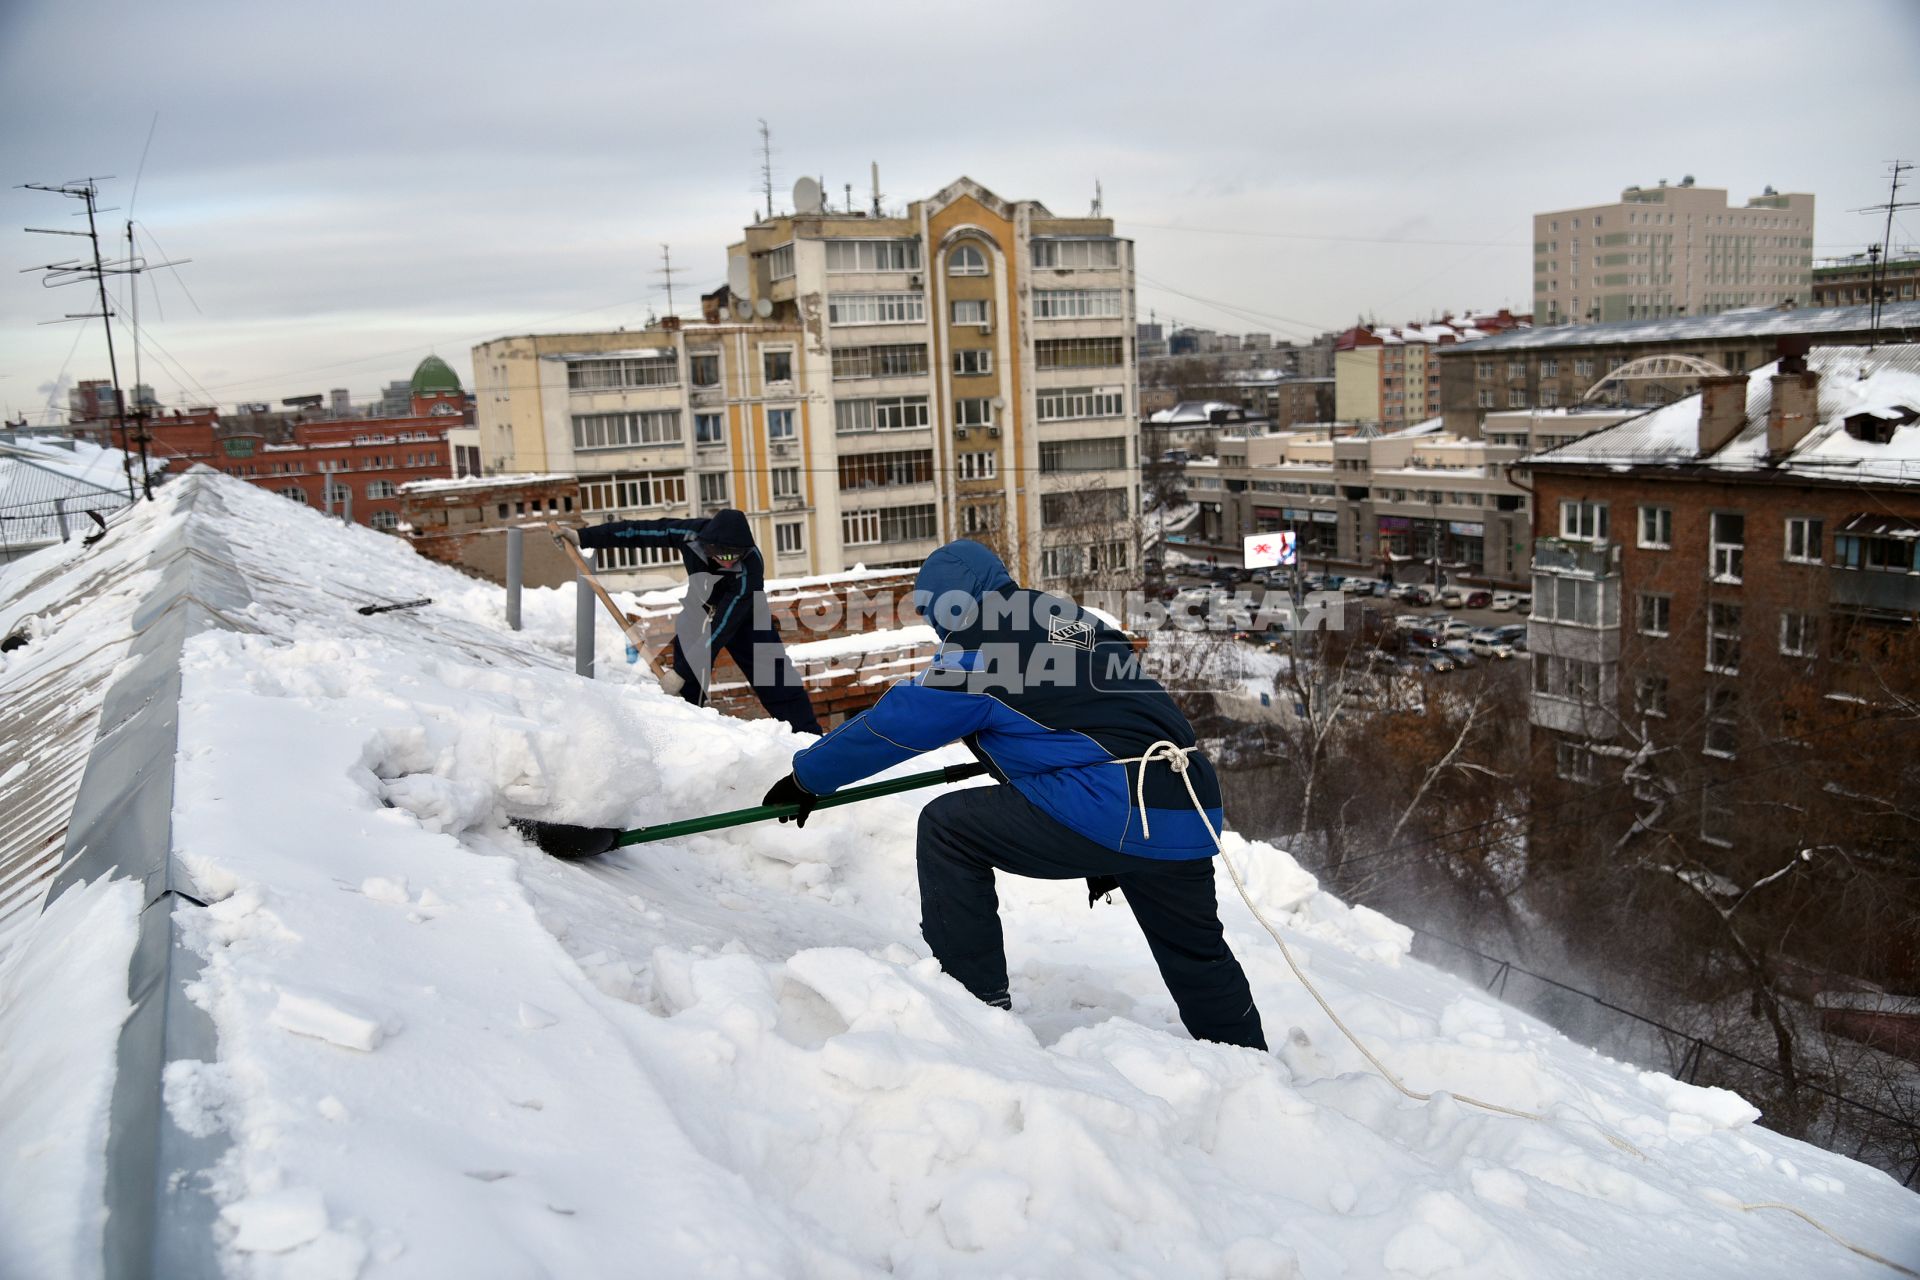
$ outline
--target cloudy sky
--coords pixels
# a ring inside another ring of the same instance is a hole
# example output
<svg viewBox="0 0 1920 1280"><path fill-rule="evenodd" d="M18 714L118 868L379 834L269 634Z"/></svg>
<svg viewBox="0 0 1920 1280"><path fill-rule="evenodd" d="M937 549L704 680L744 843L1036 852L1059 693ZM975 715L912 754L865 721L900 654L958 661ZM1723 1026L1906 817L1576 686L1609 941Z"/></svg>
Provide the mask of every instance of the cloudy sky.
<svg viewBox="0 0 1920 1280"><path fill-rule="evenodd" d="M1690 173L1742 201L1766 185L1818 195L1817 254L1851 253L1879 235L1877 222L1849 211L1884 198L1886 161L1920 158L1920 7L1909 0L1549 5L1097 3L547 5L336 0L324 5L7 0L0 4L0 257L15 270L63 256L81 243L20 228L78 226L67 201L15 186L99 174L116 235L131 209L144 253L192 261L147 278L145 376L166 403L261 401L346 386L363 400L435 351L467 377L471 343L504 333L636 325L663 308L659 245L672 245L681 311L724 278L723 250L758 204L758 118L772 127L777 204L802 174L864 189L874 160L891 204L933 192L959 174L1063 212L1084 212L1099 179L1108 211L1138 244L1142 312L1228 331L1307 336L1365 314L1396 323L1447 309L1529 305L1529 216ZM41 412L61 380L106 376L100 325L38 323L89 308L80 288L44 291L35 275L0 273L0 408ZM1920 210L1911 210L1895 243L1920 242Z"/></svg>

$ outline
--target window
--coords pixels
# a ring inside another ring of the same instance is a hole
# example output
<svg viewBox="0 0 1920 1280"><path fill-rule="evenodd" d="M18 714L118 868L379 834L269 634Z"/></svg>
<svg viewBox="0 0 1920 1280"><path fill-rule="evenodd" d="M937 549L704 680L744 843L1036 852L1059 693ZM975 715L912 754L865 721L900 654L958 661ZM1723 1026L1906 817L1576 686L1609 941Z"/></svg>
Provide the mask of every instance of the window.
<svg viewBox="0 0 1920 1280"><path fill-rule="evenodd" d="M1606 503L1575 501L1561 501L1561 535L1563 539L1589 541L1605 541L1608 535L1608 507Z"/></svg>
<svg viewBox="0 0 1920 1280"><path fill-rule="evenodd" d="M726 506L728 501L728 476L724 473L701 473L698 477L698 493L700 501L703 505Z"/></svg>
<svg viewBox="0 0 1920 1280"><path fill-rule="evenodd" d="M804 550L804 524L800 522L776 522L775 527L776 554L781 555L799 554Z"/></svg>
<svg viewBox="0 0 1920 1280"><path fill-rule="evenodd" d="M277 490L276 493L280 496L303 505L307 504L307 498L304 490L297 486L288 486Z"/></svg>
<svg viewBox="0 0 1920 1280"><path fill-rule="evenodd" d="M795 274L794 245L790 242L771 250L768 255L769 274L772 280L792 278Z"/></svg>
<svg viewBox="0 0 1920 1280"><path fill-rule="evenodd" d="M1109 523L1126 519L1128 512L1127 491L1120 489L1100 489L1091 491L1044 494L1041 499L1041 522L1043 527L1077 526Z"/></svg>
<svg viewBox="0 0 1920 1280"><path fill-rule="evenodd" d="M1542 407L1556 407L1558 400L1558 389L1551 387L1545 387L1540 390L1540 403Z"/></svg>
<svg viewBox="0 0 1920 1280"><path fill-rule="evenodd" d="M829 273L892 271L918 271L921 265L920 246L915 239L896 239L892 240L828 240L825 245L826 269Z"/></svg>
<svg viewBox="0 0 1920 1280"><path fill-rule="evenodd" d="M1708 692L1703 744L1703 751L1708 754L1729 758L1736 755L1738 740L1738 692L1730 689L1715 689Z"/></svg>
<svg viewBox="0 0 1920 1280"><path fill-rule="evenodd" d="M1723 847L1730 846L1733 814L1731 806L1725 799L1724 791L1709 783L1702 786L1700 806L1701 824L1700 834L1703 841Z"/></svg>
<svg viewBox="0 0 1920 1280"><path fill-rule="evenodd" d="M799 467L780 467L771 469L770 474L771 495L775 500L799 498L802 494Z"/></svg>
<svg viewBox="0 0 1920 1280"><path fill-rule="evenodd" d="M1575 376L1581 378L1592 377L1594 372L1594 362L1591 358L1575 359L1574 364Z"/></svg>
<svg viewBox="0 0 1920 1280"><path fill-rule="evenodd" d="M1036 364L1039 369L1122 367L1125 363L1124 339L1117 337L1040 340L1035 343Z"/></svg>
<svg viewBox="0 0 1920 1280"><path fill-rule="evenodd" d="M1476 374L1479 379L1488 379L1494 377L1494 365L1492 361L1483 360L1476 363Z"/></svg>
<svg viewBox="0 0 1920 1280"><path fill-rule="evenodd" d="M923 292L904 293L830 294L828 300L828 321L834 325L903 323L923 322L925 318L925 300Z"/></svg>
<svg viewBox="0 0 1920 1280"><path fill-rule="evenodd" d="M694 388L709 388L719 386L721 381L721 367L719 353L700 353L689 356L690 381Z"/></svg>
<svg viewBox="0 0 1920 1280"><path fill-rule="evenodd" d="M839 401L835 403L836 433L841 435L877 431L923 429L929 426L929 402L926 396L903 396Z"/></svg>
<svg viewBox="0 0 1920 1280"><path fill-rule="evenodd" d="M933 503L875 510L858 510L844 513L842 519L843 544L850 546L931 539L937 536L936 509Z"/></svg>
<svg viewBox="0 0 1920 1280"><path fill-rule="evenodd" d="M382 531L393 531L398 527L399 521L398 514L390 510L382 510L371 513L368 522L370 527Z"/></svg>
<svg viewBox="0 0 1920 1280"><path fill-rule="evenodd" d="M986 256L979 248L971 245L961 245L951 252L948 259L948 271L950 276L983 276L989 273Z"/></svg>
<svg viewBox="0 0 1920 1280"><path fill-rule="evenodd" d="M680 444L682 438L680 413L678 409L636 412L575 415L572 420L573 446L580 451Z"/></svg>
<svg viewBox="0 0 1920 1280"><path fill-rule="evenodd" d="M1483 388L1478 391L1477 396L1479 408L1495 408L1495 398L1493 390Z"/></svg>
<svg viewBox="0 0 1920 1280"><path fill-rule="evenodd" d="M1711 571L1714 582L1737 583L1742 581L1744 537L1744 516L1739 513L1715 512L1711 518L1710 548L1711 552Z"/></svg>
<svg viewBox="0 0 1920 1280"><path fill-rule="evenodd" d="M381 479L368 482L366 489L366 495L369 499L388 498L395 496L396 488L393 482L389 480Z"/></svg>
<svg viewBox="0 0 1920 1280"><path fill-rule="evenodd" d="M1643 549L1670 549L1672 540L1672 512L1669 507L1641 506L1639 510L1639 531L1638 546Z"/></svg>
<svg viewBox="0 0 1920 1280"><path fill-rule="evenodd" d="M1036 239L1031 242L1031 257L1033 267L1063 270L1090 269L1110 269L1119 267L1119 241L1111 239Z"/></svg>
<svg viewBox="0 0 1920 1280"><path fill-rule="evenodd" d="M984 480L997 478L997 454L989 451L959 453L956 458L956 478L960 480Z"/></svg>
<svg viewBox="0 0 1920 1280"><path fill-rule="evenodd" d="M951 304L952 323L957 324L987 324L991 318L991 303L986 299L956 299Z"/></svg>
<svg viewBox="0 0 1920 1280"><path fill-rule="evenodd" d="M586 513L686 504L685 474L676 472L642 472L585 477L581 478L581 509Z"/></svg>
<svg viewBox="0 0 1920 1280"><path fill-rule="evenodd" d="M1117 289L1076 290L1042 290L1034 290L1034 314L1037 319L1120 319L1124 316L1122 291Z"/></svg>
<svg viewBox="0 0 1920 1280"><path fill-rule="evenodd" d="M1118 470L1126 467L1126 439L1122 437L1100 438L1041 442L1039 452L1039 469L1044 473Z"/></svg>
<svg viewBox="0 0 1920 1280"><path fill-rule="evenodd" d="M1811 658L1818 656L1818 618L1814 615L1792 611L1783 611L1781 617L1780 652L1787 656Z"/></svg>
<svg viewBox="0 0 1920 1280"><path fill-rule="evenodd" d="M767 431L769 442L792 441L795 437L795 411L791 408L768 408L766 412Z"/></svg>
<svg viewBox="0 0 1920 1280"><path fill-rule="evenodd" d="M725 441L725 419L722 413L694 413L696 445L723 445Z"/></svg>
<svg viewBox="0 0 1920 1280"><path fill-rule="evenodd" d="M1599 701L1602 687L1602 669L1600 664L1547 654L1534 654L1533 659L1534 689L1536 693L1592 705Z"/></svg>
<svg viewBox="0 0 1920 1280"><path fill-rule="evenodd" d="M1584 744L1560 740L1555 742L1556 775L1563 780L1585 783L1594 781L1598 777L1595 756L1590 747Z"/></svg>
<svg viewBox="0 0 1920 1280"><path fill-rule="evenodd" d="M1638 630L1643 635L1663 637L1670 633L1671 596L1643 593L1638 596Z"/></svg>
<svg viewBox="0 0 1920 1280"><path fill-rule="evenodd" d="M1823 521L1816 518L1788 518L1785 523L1785 559L1790 562L1818 564L1824 562Z"/></svg>
<svg viewBox="0 0 1920 1280"><path fill-rule="evenodd" d="M1526 372L1526 365L1524 360L1510 360L1507 365L1507 376L1511 379L1524 377Z"/></svg>
<svg viewBox="0 0 1920 1280"><path fill-rule="evenodd" d="M672 349L662 349L642 356L568 361L567 369L569 390L577 391L614 390L678 385L678 358Z"/></svg>
<svg viewBox="0 0 1920 1280"><path fill-rule="evenodd" d="M924 449L842 456L838 461L839 488L843 491L882 487L932 483L932 450Z"/></svg>
<svg viewBox="0 0 1920 1280"><path fill-rule="evenodd" d="M1508 391L1508 408L1526 408L1527 400L1525 390L1516 388Z"/></svg>
<svg viewBox="0 0 1920 1280"><path fill-rule="evenodd" d="M837 348L832 352L832 377L837 380L889 377L925 376L929 368L927 348L922 344L894 344L890 345Z"/></svg>
<svg viewBox="0 0 1920 1280"><path fill-rule="evenodd" d="M1544 377L1553 377L1558 376L1558 360L1554 358L1543 358L1540 365L1540 374Z"/></svg>
<svg viewBox="0 0 1920 1280"><path fill-rule="evenodd" d="M1914 570L1914 543L1910 540L1865 535L1839 534L1836 538L1836 567L1852 570L1909 573Z"/></svg>
<svg viewBox="0 0 1920 1280"><path fill-rule="evenodd" d="M1049 421L1124 416L1124 390L1119 387L1083 387L1079 388L1044 388L1037 392L1036 415L1039 421Z"/></svg>
<svg viewBox="0 0 1920 1280"><path fill-rule="evenodd" d="M1643 716L1664 718L1667 714L1668 678L1663 674L1644 674L1637 677L1635 693L1635 712Z"/></svg>
<svg viewBox="0 0 1920 1280"><path fill-rule="evenodd" d="M981 427L993 425L993 408L991 399L983 397L969 397L955 400L954 409L954 422L957 427Z"/></svg>
<svg viewBox="0 0 1920 1280"><path fill-rule="evenodd" d="M960 512L960 530L963 534L970 535L988 533L1000 528L1000 507L996 504L981 503L963 505Z"/></svg>
<svg viewBox="0 0 1920 1280"><path fill-rule="evenodd" d="M1716 602L1709 605L1707 669L1725 674L1738 674L1740 659L1740 632L1741 610L1740 605Z"/></svg>
<svg viewBox="0 0 1920 1280"><path fill-rule="evenodd" d="M992 351L983 349L960 349L953 352L953 373L957 376L982 376L992 374Z"/></svg>
<svg viewBox="0 0 1920 1280"><path fill-rule="evenodd" d="M763 366L763 381L769 384L791 383L793 379L793 362L791 349L762 350Z"/></svg>

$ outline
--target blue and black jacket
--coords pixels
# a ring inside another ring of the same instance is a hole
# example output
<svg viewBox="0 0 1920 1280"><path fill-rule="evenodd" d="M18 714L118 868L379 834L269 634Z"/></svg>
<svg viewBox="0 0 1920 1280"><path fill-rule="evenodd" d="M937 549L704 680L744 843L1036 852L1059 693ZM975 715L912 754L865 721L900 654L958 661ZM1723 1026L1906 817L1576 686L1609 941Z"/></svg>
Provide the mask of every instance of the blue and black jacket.
<svg viewBox="0 0 1920 1280"><path fill-rule="evenodd" d="M875 705L795 756L792 771L802 786L821 796L925 751L962 739L991 772L1061 824L1110 850L1162 860L1211 857L1216 847L1182 780L1164 761L1146 765L1145 798L1150 839L1134 802L1141 764L1120 764L1162 739L1186 748L1196 742L1192 727L1162 686L1142 672L1135 652L1125 635L1066 598L1016 587L998 556L979 543L961 539L932 552L917 577L915 599L944 642L930 665L917 679L892 686ZM1214 831L1222 824L1218 780L1210 763L1197 751L1189 757L1189 776Z"/></svg>
<svg viewBox="0 0 1920 1280"><path fill-rule="evenodd" d="M744 513L729 507L707 518L672 518L620 521L584 526L578 531L582 548L650 546L680 551L688 576L683 618L707 617L704 662L693 663L703 685L715 654L730 644L743 627L752 627L755 600L764 587L764 564ZM706 557L705 547L747 548L734 570L721 570ZM685 633L676 628L684 654L689 647Z"/></svg>

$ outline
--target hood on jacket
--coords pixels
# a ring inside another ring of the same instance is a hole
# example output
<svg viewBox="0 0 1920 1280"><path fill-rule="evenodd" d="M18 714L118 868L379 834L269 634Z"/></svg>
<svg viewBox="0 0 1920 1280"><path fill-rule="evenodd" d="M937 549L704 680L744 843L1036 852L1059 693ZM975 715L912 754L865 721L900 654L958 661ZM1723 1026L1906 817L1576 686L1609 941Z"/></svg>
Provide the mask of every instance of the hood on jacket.
<svg viewBox="0 0 1920 1280"><path fill-rule="evenodd" d="M690 539L704 557L710 558L710 549L717 547L730 547L745 551L756 547L748 520L740 510L726 508L714 514Z"/></svg>
<svg viewBox="0 0 1920 1280"><path fill-rule="evenodd" d="M978 542L962 538L944 545L928 555L916 578L913 603L942 639L974 618L980 599L989 593L1012 590L1016 585L1002 562L992 550Z"/></svg>

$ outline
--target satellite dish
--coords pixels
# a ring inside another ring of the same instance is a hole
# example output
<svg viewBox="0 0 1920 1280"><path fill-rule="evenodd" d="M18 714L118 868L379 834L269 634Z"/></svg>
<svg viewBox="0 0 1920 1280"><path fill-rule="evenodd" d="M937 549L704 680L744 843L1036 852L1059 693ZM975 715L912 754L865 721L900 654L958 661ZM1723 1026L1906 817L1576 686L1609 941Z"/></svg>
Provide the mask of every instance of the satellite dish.
<svg viewBox="0 0 1920 1280"><path fill-rule="evenodd" d="M760 318L765 319L771 317L773 310L773 303L768 299L763 297L757 300L754 305L754 311Z"/></svg>
<svg viewBox="0 0 1920 1280"><path fill-rule="evenodd" d="M727 283L729 291L735 299L745 299L750 293L750 265L745 255L731 255L728 260Z"/></svg>
<svg viewBox="0 0 1920 1280"><path fill-rule="evenodd" d="M1003 409L1006 403L1005 398L1001 396L997 396L992 399L992 407L996 409Z"/></svg>
<svg viewBox="0 0 1920 1280"><path fill-rule="evenodd" d="M750 318L752 310L749 300L743 296L735 299L733 306L737 319L746 320Z"/></svg>
<svg viewBox="0 0 1920 1280"><path fill-rule="evenodd" d="M792 195L795 211L804 214L820 214L823 210L823 198L821 186L814 178L803 176L794 184Z"/></svg>

